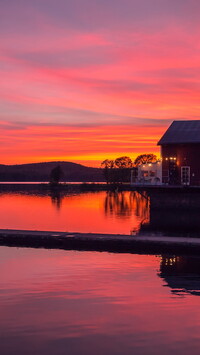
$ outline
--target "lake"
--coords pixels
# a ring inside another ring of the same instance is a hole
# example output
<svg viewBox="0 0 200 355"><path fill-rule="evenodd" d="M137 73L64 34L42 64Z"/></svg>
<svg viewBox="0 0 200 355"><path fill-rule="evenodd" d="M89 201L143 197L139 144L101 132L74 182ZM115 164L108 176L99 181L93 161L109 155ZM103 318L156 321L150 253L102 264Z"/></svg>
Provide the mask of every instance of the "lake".
<svg viewBox="0 0 200 355"><path fill-rule="evenodd" d="M198 311L200 303L200 259L193 257L169 256L158 256L71 251L0 247L0 302L1 312L0 329L1 355L12 355L16 354L25 355L61 355L68 354L73 355L86 354L135 355L186 354L199 354L200 348L200 315Z"/></svg>
<svg viewBox="0 0 200 355"><path fill-rule="evenodd" d="M200 303L200 258L192 256L170 255L143 255L119 253L32 249L0 246L0 306L1 310L0 333L1 355L66 355L94 354L127 355L193 354L198 355L200 350L200 315L198 311ZM75 193L45 193L21 191L17 193L1 192L0 197L0 228L68 231L108 233L138 234L153 233L173 235L174 231L181 234L190 230L198 237L200 228L198 209L154 209L155 203L161 203L159 199L152 199L144 192L140 193L133 191L117 192Z"/></svg>
<svg viewBox="0 0 200 355"><path fill-rule="evenodd" d="M139 230L140 224L148 221L149 215L149 202L148 197L144 194L143 196L137 192L133 192L127 191L119 193L107 192L103 191L94 193L73 193L67 194L57 193L43 194L38 192L30 193L24 191L17 193L0 193L0 228L38 230L64 231L73 232L89 232L119 234L129 234Z"/></svg>
<svg viewBox="0 0 200 355"><path fill-rule="evenodd" d="M140 192L134 191L108 192L104 191L79 193L75 192L58 191L38 190L37 187L33 190L27 191L23 189L17 192L1 191L0 196L0 228L53 231L105 233L114 234L146 234L174 236L185 236L200 237L200 220L199 216L200 202L200 192L164 192L157 191L148 195L146 191Z"/></svg>

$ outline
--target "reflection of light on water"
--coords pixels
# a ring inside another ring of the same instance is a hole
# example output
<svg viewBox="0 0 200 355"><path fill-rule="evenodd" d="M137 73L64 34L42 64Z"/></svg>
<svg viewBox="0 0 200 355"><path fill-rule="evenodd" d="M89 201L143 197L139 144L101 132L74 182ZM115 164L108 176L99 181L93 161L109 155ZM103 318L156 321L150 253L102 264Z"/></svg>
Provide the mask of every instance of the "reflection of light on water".
<svg viewBox="0 0 200 355"><path fill-rule="evenodd" d="M160 271L158 274L166 283L164 286L170 287L172 294L178 296L182 297L188 294L198 296L200 296L200 258L196 257L180 256L161 256L160 259Z"/></svg>
<svg viewBox="0 0 200 355"><path fill-rule="evenodd" d="M160 259L162 264L163 262L165 266L172 266L177 264L178 262L179 264L180 258L181 257L174 256L172 257L161 257Z"/></svg>

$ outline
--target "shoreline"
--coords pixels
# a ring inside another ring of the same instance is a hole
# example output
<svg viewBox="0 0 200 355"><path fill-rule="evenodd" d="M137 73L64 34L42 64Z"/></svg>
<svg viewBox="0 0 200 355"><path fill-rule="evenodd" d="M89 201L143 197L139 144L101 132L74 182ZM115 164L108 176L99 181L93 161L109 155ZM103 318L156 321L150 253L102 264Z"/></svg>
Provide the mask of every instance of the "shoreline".
<svg viewBox="0 0 200 355"><path fill-rule="evenodd" d="M161 236L161 237L153 235L145 236L141 235L137 236L114 234L82 233L77 233L50 231L15 230L7 229L0 229L0 246L16 247L39 248L55 249L74 250L111 252L118 253L158 254L168 253L173 254L200 255L200 238L172 237Z"/></svg>
<svg viewBox="0 0 200 355"><path fill-rule="evenodd" d="M104 182L63 182L58 185L51 185L47 182L31 182L25 181L27 182L0 182L0 193L4 191L21 191L21 190L25 191L36 190L65 192L70 191L92 191L96 192L101 191L131 191L162 192L169 193L176 192L188 193L195 192L200 192L200 186L193 186L171 185L157 185L139 184L119 183L111 184L107 184Z"/></svg>

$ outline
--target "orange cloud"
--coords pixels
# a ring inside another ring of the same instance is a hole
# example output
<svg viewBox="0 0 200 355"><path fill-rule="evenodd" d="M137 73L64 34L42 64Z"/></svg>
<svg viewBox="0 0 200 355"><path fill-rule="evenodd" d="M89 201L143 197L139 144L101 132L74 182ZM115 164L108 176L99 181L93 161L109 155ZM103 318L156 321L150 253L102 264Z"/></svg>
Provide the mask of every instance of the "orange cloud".
<svg viewBox="0 0 200 355"><path fill-rule="evenodd" d="M156 142L170 122L175 119L200 119L199 102L200 71L199 64L199 37L200 33L198 16L199 4L190 1L174 3L170 0L165 4L158 4L150 6L148 0L143 0L139 3L133 0L122 6L118 0L113 17L113 8L103 2L92 6L90 12L86 11L87 5L77 0L78 6L58 1L58 6L54 7L53 1L47 10L40 3L34 4L28 0L21 6L3 4L0 16L1 21L0 46L0 122L8 122L1 129L1 142L3 162L21 162L63 159L97 165L102 159L126 154L132 157L147 151L158 152Z"/></svg>
<svg viewBox="0 0 200 355"><path fill-rule="evenodd" d="M163 131L163 128L155 127L147 127L144 131L144 126L138 126L136 130L134 127L125 125L123 126L72 127L63 125L57 126L34 126L4 123L0 125L2 133L1 142L1 151L2 155L1 163L8 164L26 163L31 162L59 160L72 161L94 166L98 166L100 162L107 158L115 158L124 155L128 155L133 159L139 154L149 152L159 153L156 144Z"/></svg>

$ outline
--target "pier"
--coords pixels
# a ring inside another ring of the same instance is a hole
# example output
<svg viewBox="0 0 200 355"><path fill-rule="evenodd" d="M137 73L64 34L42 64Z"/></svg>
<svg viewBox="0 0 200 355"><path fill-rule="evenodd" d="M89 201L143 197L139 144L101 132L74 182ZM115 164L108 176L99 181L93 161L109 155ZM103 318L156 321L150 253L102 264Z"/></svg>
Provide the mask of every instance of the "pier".
<svg viewBox="0 0 200 355"><path fill-rule="evenodd" d="M191 254L200 255L200 238L172 237L153 235L146 236L139 235L139 236L111 234L79 233L71 233L63 232L16 230L0 229L0 245L5 246L21 247L42 248L55 249L100 251L131 253L152 254L170 253L173 254Z"/></svg>

